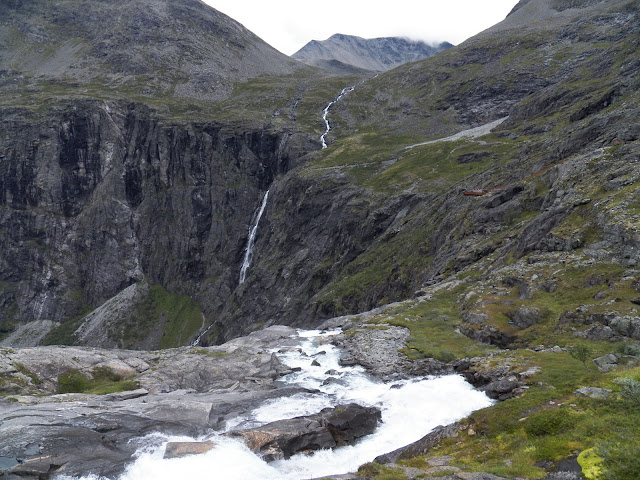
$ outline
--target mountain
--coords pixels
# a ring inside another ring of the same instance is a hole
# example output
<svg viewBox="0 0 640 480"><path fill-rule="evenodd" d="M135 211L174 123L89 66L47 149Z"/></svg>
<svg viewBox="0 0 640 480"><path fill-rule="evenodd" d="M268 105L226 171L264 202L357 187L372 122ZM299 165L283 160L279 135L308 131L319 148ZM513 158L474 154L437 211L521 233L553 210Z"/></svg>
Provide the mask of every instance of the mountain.
<svg viewBox="0 0 640 480"><path fill-rule="evenodd" d="M636 237L628 210L615 208L621 200L632 205L633 165L637 154L635 24L634 2L568 2L533 0L521 4L503 23L436 57L400 66L362 84L361 77L330 76L305 66L293 74L265 75L237 83L225 101L175 99L173 90L150 96L129 93L126 88L97 87L60 77L5 72L3 81L1 213L2 328L13 342L30 325L42 334L26 333L32 343L55 327L45 342L153 348L187 343L212 324L203 342L219 342L274 322L311 326L333 316L355 313L411 297L424 286L469 270L491 276L502 268L515 268L536 252L551 252L549 261L575 249L585 263L595 245L599 256L633 266ZM250 228L266 191L271 191L256 236L252 263L245 283L238 282ZM506 118L494 133L480 140L466 139L408 147ZM3 4L3 19L33 15L32 25L44 24L57 33L49 16L25 3ZM329 148L321 151L322 109L348 84L357 87L332 107ZM462 191L477 187L490 192L472 202ZM223 18L205 8L206 19ZM610 194L598 191L599 185L611 185ZM153 2L171 9L173 1Z"/></svg>
<svg viewBox="0 0 640 480"><path fill-rule="evenodd" d="M8 0L0 4L0 59L4 76L15 82L71 82L90 89L104 86L145 96L167 95L205 99L219 99L227 96L235 82L265 74L291 73L296 70L296 64L265 43L237 22L197 0L178 0L157 2L149 0L131 2L120 0L97 2L90 0L66 0L51 2L40 0Z"/></svg>
<svg viewBox="0 0 640 480"><path fill-rule="evenodd" d="M501 401L438 433L458 436L413 445L404 464L431 474L430 466L450 462L450 476L477 478L571 478L584 467L600 461L609 478L634 479L638 457L640 346L640 94L640 11L637 0L521 0L504 21L461 44L421 61L404 64L371 78L370 72L342 75L293 62L199 3L156 0L143 4L152 11L191 6L201 14L184 16L172 30L186 32L175 42L161 39L156 24L140 20L123 27L128 49L117 41L100 51L91 37L108 38L110 30L84 32L77 21L110 6L135 9L136 4L109 1L57 2L11 0L0 5L3 69L0 84L0 331L0 393L11 394L17 416L40 397L20 397L18 393L50 393L69 367L105 377L104 366L154 377L153 388L181 389L180 404L191 386L217 397L274 388L280 364L272 349L249 338L223 348L211 346L250 333L269 335L268 326L343 327L344 364L358 363L388 379L456 371ZM48 430L47 446L34 450L34 434L17 438L17 429L4 431L3 457L28 473L56 471L62 461L47 460L49 443L60 445L58 430ZM220 78L220 89L191 80L196 64L208 55L220 55L218 70L208 65L199 78ZM360 473L373 479L403 476L405 470L368 463ZM145 349L185 346L195 342L201 347L135 354L115 350L108 355L84 347ZM87 430L104 451L103 422L67 418ZM178 354L178 369L170 360L172 383L155 376L157 360ZM73 345L81 364L63 348L37 350L17 348L45 344ZM195 47L207 31L219 47L210 52ZM194 418L218 421L207 399ZM254 245L246 278L239 278L249 244ZM274 70L251 54L259 50L273 56ZM61 48L70 38L81 39L79 51ZM156 55L148 43L161 45L176 55ZM194 384L182 382L195 361ZM233 376L215 368L233 362ZM220 419L235 409L220 404ZM629 466L626 476L609 473ZM232 43L241 32L248 43Z"/></svg>
<svg viewBox="0 0 640 480"><path fill-rule="evenodd" d="M352 68L380 72L394 68L404 63L421 60L432 56L441 51L453 47L447 41L434 46L429 45L421 41L413 41L405 38L391 37L367 39L356 36L336 34L323 41L312 40L291 56L293 58L309 65L323 68L342 73L349 73Z"/></svg>

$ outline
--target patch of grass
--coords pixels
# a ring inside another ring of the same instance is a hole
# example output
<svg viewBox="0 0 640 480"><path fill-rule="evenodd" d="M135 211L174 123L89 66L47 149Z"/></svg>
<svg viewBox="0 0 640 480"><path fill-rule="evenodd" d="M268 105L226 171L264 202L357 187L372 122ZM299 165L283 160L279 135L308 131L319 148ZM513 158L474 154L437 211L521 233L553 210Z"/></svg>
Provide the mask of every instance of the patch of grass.
<svg viewBox="0 0 640 480"><path fill-rule="evenodd" d="M138 304L129 318L111 326L108 334L125 348L137 348L158 330L162 332L158 337L159 348L172 348L187 344L198 332L202 325L202 313L197 303L188 296L170 293L159 285L152 285L143 301Z"/></svg>
<svg viewBox="0 0 640 480"><path fill-rule="evenodd" d="M223 357L228 355L228 353L220 351L210 351L204 348L193 348L189 353L201 355L214 358L215 357Z"/></svg>
<svg viewBox="0 0 640 480"><path fill-rule="evenodd" d="M39 385L42 383L42 379L38 375L23 364L16 361L13 365L16 370L30 378L32 381L33 385Z"/></svg>
<svg viewBox="0 0 640 480"><path fill-rule="evenodd" d="M129 379L125 379L107 367L96 367L86 374L76 369L70 369L58 376L58 393L77 393L106 394L132 390L139 388L138 382Z"/></svg>
<svg viewBox="0 0 640 480"><path fill-rule="evenodd" d="M444 290L437 293L429 300L404 305L393 310L385 316L384 321L392 325L406 327L412 332L407 344L407 349L403 352L411 359L430 357L443 361L452 361L458 358L481 356L495 350L492 346L481 345L456 331L461 322L460 307L458 300L462 293L462 288L456 288L452 290Z"/></svg>
<svg viewBox="0 0 640 480"><path fill-rule="evenodd" d="M77 339L75 335L75 332L82 323L84 319L84 315L81 315L62 323L48 332L46 336L41 340L40 345L75 345Z"/></svg>
<svg viewBox="0 0 640 480"><path fill-rule="evenodd" d="M602 458L597 453L596 448L590 448L583 451L579 454L577 459L578 463L582 469L582 475L588 480L597 480L601 478L602 472Z"/></svg>
<svg viewBox="0 0 640 480"><path fill-rule="evenodd" d="M401 471L372 462L360 466L356 475L369 478L373 480L406 480L406 475Z"/></svg>

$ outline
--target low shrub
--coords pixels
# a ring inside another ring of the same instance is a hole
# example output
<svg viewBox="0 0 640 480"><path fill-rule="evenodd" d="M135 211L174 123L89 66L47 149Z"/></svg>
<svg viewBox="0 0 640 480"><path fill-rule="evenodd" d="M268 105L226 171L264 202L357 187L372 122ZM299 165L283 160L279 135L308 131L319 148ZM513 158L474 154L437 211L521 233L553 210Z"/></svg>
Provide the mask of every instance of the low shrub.
<svg viewBox="0 0 640 480"><path fill-rule="evenodd" d="M546 410L530 416L525 423L525 430L528 435L535 436L552 435L557 434L571 427L572 423L571 419L567 413L561 410Z"/></svg>

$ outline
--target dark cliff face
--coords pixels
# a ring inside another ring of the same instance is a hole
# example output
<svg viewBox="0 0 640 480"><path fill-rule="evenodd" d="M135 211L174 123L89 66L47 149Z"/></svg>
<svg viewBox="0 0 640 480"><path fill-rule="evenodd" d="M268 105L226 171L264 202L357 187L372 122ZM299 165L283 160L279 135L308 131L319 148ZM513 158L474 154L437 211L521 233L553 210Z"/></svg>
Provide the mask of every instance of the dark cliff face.
<svg viewBox="0 0 640 480"><path fill-rule="evenodd" d="M218 312L235 286L249 222L262 194L279 174L287 172L289 161L315 145L285 133L233 130L214 124L170 125L159 120L144 106L86 101L61 105L48 111L46 122L37 122L17 111L2 121L3 136L0 192L2 233L0 241L4 253L0 269L4 322L21 322L39 319L63 321L96 306L133 283L145 279L152 284L160 284L173 293L187 293L198 300L208 318Z"/></svg>

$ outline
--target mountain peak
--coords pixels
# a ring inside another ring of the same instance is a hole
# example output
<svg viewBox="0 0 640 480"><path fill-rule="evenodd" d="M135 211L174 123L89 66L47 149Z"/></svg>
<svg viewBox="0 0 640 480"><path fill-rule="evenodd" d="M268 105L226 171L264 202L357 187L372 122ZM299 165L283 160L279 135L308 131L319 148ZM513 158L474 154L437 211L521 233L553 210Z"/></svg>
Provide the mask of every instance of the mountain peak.
<svg viewBox="0 0 640 480"><path fill-rule="evenodd" d="M0 60L4 68L31 77L47 80L86 83L98 82L130 88L137 93L168 94L173 96L212 99L222 98L230 92L233 84L259 75L290 73L296 68L295 63L274 49L233 19L197 0L140 0L133 2L122 0L63 0L52 2L13 0L0 3L0 16L4 28L0 30L0 44L5 45L0 54ZM167 42L168 34L173 40Z"/></svg>
<svg viewBox="0 0 640 480"><path fill-rule="evenodd" d="M337 71L334 66L339 65L339 72L344 72L346 68L374 71L385 71L405 63L424 59L452 46L448 41L435 46L430 46L422 41L416 41L399 37L386 37L367 39L357 36L336 33L324 41L313 40L305 45L302 49L292 55L295 59L310 65Z"/></svg>

